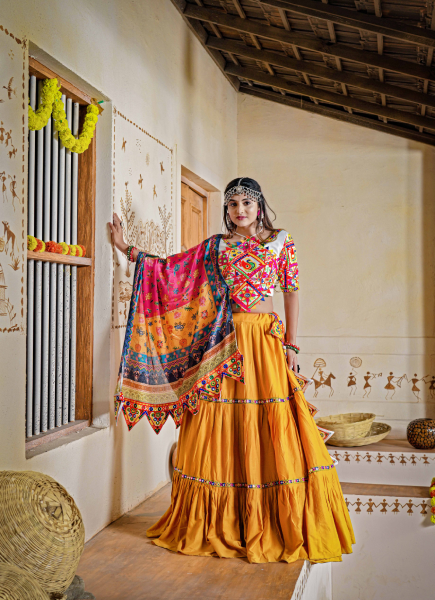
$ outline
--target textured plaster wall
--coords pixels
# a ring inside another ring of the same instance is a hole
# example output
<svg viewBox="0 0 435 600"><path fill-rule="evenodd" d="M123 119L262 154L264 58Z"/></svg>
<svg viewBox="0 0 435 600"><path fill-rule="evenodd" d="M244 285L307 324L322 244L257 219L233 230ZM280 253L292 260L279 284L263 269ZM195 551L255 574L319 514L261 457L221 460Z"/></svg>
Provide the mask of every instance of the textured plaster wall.
<svg viewBox="0 0 435 600"><path fill-rule="evenodd" d="M434 355L434 320L435 176L433 148L388 135L240 95L238 114L238 145L239 173L259 180L270 203L277 213L276 226L290 230L295 240L300 265L301 303L299 334L301 372L322 382L332 373L330 386L310 387L307 396L325 415L353 411L376 412L379 420L391 424L393 437L404 437L406 423L413 418L435 414L435 397L429 388L435 372ZM412 391L414 374L427 380L416 384L420 391ZM391 371L393 389L385 389ZM363 389L368 371L371 388ZM282 295L277 295L277 305L282 311Z"/></svg>
<svg viewBox="0 0 435 600"><path fill-rule="evenodd" d="M29 459L25 458L25 434L26 332L0 336L0 469L30 469L50 474L67 488L76 500L83 514L88 539L114 518L140 502L154 489L168 478L168 454L176 434L172 422L168 422L157 437L144 419L128 434L124 422L114 428L112 398L119 361L110 362L111 321L112 250L105 223L111 219L112 195L112 105L163 142L175 149L176 248L179 247L180 174L182 164L219 190L233 177L236 167L237 99L233 89L188 29L170 0L149 0L142 2L123 0L77 0L72 3L65 0L48 0L41 2L1 0L1 24L20 38L25 37L31 42L31 53L51 64L68 79L108 99L97 129L97 230L96 249L94 403L95 424L100 428L65 445Z"/></svg>

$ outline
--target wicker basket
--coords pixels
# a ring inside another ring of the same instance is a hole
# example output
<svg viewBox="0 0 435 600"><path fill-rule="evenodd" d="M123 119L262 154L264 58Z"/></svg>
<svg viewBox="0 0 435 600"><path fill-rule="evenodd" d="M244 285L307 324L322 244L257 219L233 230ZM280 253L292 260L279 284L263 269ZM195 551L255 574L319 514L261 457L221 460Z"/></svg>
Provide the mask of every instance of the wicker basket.
<svg viewBox="0 0 435 600"><path fill-rule="evenodd" d="M49 600L48 594L42 589L40 584L33 575L11 564L5 563L0 563L0 600Z"/></svg>
<svg viewBox="0 0 435 600"><path fill-rule="evenodd" d="M367 435L375 418L376 415L372 413L347 413L343 414L333 415L317 419L316 421L319 426L334 431L334 435L330 438L336 441L362 438Z"/></svg>
<svg viewBox="0 0 435 600"><path fill-rule="evenodd" d="M374 422L372 425L370 430L367 435L362 438L342 440L335 440L333 436L327 443L334 446L345 447L356 447L368 445L373 444L380 441L386 437L391 431L391 426L384 423Z"/></svg>
<svg viewBox="0 0 435 600"><path fill-rule="evenodd" d="M84 527L80 513L73 499L62 486L49 476L30 471L17 472L11 471L0 471L0 563L12 564L29 573L37 579L44 592L60 598L73 580L84 545Z"/></svg>

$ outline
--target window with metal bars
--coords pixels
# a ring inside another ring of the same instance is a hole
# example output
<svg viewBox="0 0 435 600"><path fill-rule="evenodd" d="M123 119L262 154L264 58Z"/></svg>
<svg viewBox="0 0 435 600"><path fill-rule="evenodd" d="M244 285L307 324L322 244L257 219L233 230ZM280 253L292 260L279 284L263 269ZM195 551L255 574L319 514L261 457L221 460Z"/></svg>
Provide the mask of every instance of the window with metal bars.
<svg viewBox="0 0 435 600"><path fill-rule="evenodd" d="M53 241L86 246L86 254L84 258L47 252L28 251L27 274L27 366L26 445L27 449L89 425L92 417L93 271L95 196L95 136L88 150L79 155L64 148L50 118L46 126L38 131L29 131L28 178L28 234L46 242ZM43 79L57 77L61 85L62 96L69 127L76 137L90 101L88 96L35 60L29 59L29 92L30 104L35 111L39 104Z"/></svg>

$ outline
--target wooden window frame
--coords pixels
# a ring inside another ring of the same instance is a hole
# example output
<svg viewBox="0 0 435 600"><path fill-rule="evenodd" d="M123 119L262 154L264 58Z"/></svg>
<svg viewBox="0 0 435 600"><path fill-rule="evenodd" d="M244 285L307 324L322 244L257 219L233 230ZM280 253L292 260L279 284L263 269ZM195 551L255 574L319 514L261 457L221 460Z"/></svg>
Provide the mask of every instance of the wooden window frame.
<svg viewBox="0 0 435 600"><path fill-rule="evenodd" d="M31 259L77 266L82 268L77 269L77 287L76 380L75 421L26 439L26 451L64 436L78 431L90 425L92 421L93 389L94 299L94 288L95 272L94 267L95 243L96 160L96 131L89 148L79 155L78 166L79 177L78 182L78 197L77 236L78 242L86 247L86 257L74 257L45 252L27 252L27 259ZM29 76L34 76L38 79L56 78L60 84L62 93L81 105L86 106L91 103L91 97L35 59L29 56ZM80 110L79 127L80 131L84 118L84 110Z"/></svg>

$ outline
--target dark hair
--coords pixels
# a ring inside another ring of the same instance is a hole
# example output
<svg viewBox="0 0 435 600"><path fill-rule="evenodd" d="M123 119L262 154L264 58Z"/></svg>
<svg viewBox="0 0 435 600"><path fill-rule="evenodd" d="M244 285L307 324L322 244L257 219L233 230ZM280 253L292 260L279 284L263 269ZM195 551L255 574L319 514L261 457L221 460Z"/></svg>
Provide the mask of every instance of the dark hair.
<svg viewBox="0 0 435 600"><path fill-rule="evenodd" d="M225 188L225 193L230 189L240 184L242 186L262 193L258 202L260 213L257 225L257 233L258 231L260 222L262 219L264 230L272 232L274 231L272 220L276 219L276 214L270 207L267 202L257 181L248 177L241 178L237 178L230 181ZM228 212L228 206L224 205L223 220L224 232L230 235L236 227L234 223L233 229L229 225L231 222ZM274 215L273 219L269 216L269 211Z"/></svg>

